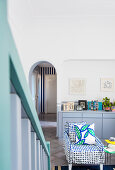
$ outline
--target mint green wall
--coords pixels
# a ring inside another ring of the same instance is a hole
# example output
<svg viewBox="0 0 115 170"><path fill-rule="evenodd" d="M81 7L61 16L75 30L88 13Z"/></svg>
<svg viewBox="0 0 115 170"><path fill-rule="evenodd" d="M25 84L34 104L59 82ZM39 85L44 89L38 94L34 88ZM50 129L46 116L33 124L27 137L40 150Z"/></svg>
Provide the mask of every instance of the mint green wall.
<svg viewBox="0 0 115 170"><path fill-rule="evenodd" d="M14 41L12 37L7 19L7 5L6 0L0 0L0 170L11 170L11 145L10 141L11 141L10 137L11 133L10 126L11 121L10 118L10 79L14 86L16 90L16 91L20 98L22 102L24 108L27 114L36 133L43 147L49 158L50 158L50 154L40 125L39 119L38 119L34 104L33 103L28 85L27 84L26 80L20 60L15 45ZM49 170L50 170L50 161L49 163Z"/></svg>

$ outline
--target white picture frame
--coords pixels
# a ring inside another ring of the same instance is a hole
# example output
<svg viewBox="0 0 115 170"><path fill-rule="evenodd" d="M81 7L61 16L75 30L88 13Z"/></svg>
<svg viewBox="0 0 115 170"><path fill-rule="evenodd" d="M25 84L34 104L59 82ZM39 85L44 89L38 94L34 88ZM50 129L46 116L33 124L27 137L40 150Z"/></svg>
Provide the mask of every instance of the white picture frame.
<svg viewBox="0 0 115 170"><path fill-rule="evenodd" d="M113 92L114 90L114 79L112 78L101 78L101 83L100 81L101 86L102 87L100 87L102 92Z"/></svg>

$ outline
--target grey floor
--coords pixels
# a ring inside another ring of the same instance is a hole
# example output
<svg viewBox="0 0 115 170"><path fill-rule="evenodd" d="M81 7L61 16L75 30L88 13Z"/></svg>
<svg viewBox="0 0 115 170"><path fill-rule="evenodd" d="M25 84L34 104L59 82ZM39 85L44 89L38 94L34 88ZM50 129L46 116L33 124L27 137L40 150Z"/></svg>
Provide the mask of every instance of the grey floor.
<svg viewBox="0 0 115 170"><path fill-rule="evenodd" d="M40 119L41 124L42 128L46 141L50 141L51 160L51 164L52 170L54 166L58 166L58 165L62 166L67 165L67 163L64 152L63 145L63 141L59 140L56 136L56 125L57 127L56 118L56 114L46 114L48 115L44 115L39 117Z"/></svg>
<svg viewBox="0 0 115 170"><path fill-rule="evenodd" d="M51 164L52 170L53 170L53 166L63 166L67 165L67 163L64 152L63 145L63 141L59 140L56 136L56 114L47 114L43 116L38 117L40 118L40 120L43 131L46 141L50 141L51 155ZM115 165L115 154L112 154L110 160L110 155L108 155L108 162L105 164L114 165ZM106 143L103 139L102 143L103 142L106 147Z"/></svg>

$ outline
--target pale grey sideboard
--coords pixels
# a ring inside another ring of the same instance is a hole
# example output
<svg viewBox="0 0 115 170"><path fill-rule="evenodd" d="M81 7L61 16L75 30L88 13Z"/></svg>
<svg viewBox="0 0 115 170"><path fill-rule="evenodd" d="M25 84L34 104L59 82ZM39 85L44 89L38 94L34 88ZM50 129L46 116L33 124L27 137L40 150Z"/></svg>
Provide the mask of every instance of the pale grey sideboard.
<svg viewBox="0 0 115 170"><path fill-rule="evenodd" d="M86 110L88 111L58 111L57 118L57 135L59 138L63 138L64 126L66 122L79 122L86 121L88 124L95 123L95 132L96 136L100 138L101 139L105 139L113 136L114 138L115 136L115 113L113 112L97 111L92 111Z"/></svg>

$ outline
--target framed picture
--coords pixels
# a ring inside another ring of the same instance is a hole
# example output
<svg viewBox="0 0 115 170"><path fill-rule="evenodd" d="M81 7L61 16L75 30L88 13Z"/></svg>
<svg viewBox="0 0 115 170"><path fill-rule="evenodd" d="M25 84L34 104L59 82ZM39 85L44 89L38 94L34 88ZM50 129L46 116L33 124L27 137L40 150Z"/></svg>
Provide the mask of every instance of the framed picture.
<svg viewBox="0 0 115 170"><path fill-rule="evenodd" d="M78 103L81 107L82 105L83 110L87 110L87 100L79 100Z"/></svg>
<svg viewBox="0 0 115 170"><path fill-rule="evenodd" d="M101 91L104 92L110 92L114 91L114 79L110 78L101 78Z"/></svg>
<svg viewBox="0 0 115 170"><path fill-rule="evenodd" d="M74 109L74 102L66 102L68 103L64 103L63 106L63 111L73 111Z"/></svg>
<svg viewBox="0 0 115 170"><path fill-rule="evenodd" d="M76 94L81 95L85 94L86 87L86 83L85 79L81 79L74 78L70 79L69 80L69 94L71 95L75 95Z"/></svg>
<svg viewBox="0 0 115 170"><path fill-rule="evenodd" d="M69 111L73 111L74 109L74 102L70 102L68 103L69 109Z"/></svg>
<svg viewBox="0 0 115 170"><path fill-rule="evenodd" d="M63 106L63 111L69 111L69 108L68 103L64 103Z"/></svg>

